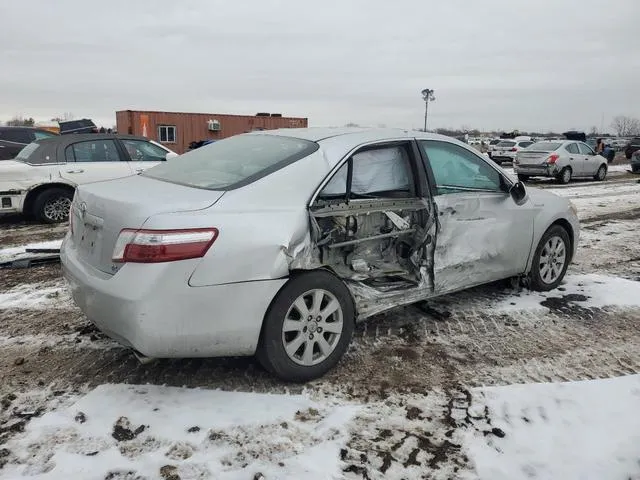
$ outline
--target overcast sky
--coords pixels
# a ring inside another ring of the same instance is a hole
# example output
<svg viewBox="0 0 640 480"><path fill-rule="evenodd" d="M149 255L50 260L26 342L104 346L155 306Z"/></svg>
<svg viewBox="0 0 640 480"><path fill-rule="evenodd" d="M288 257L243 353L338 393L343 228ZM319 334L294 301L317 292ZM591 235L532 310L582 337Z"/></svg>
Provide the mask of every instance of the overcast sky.
<svg viewBox="0 0 640 480"><path fill-rule="evenodd" d="M412 0L291 0L287 1L171 0L40 0L22 1L0 0L0 121L18 114L44 121L68 111L107 126L115 124L115 110L129 109L248 114L264 111L308 117L312 126L343 125L349 122L375 126L422 127L424 111L420 91L426 87L435 89L436 100L429 108L429 128L466 126L486 129L555 130L609 126L612 116L623 114L640 117L640 0Z"/></svg>

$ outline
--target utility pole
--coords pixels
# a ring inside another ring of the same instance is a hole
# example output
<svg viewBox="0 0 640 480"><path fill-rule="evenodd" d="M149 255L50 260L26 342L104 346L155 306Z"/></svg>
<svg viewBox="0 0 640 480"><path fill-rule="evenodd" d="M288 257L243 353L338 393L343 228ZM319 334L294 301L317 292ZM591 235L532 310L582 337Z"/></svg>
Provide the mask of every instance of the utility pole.
<svg viewBox="0 0 640 480"><path fill-rule="evenodd" d="M428 107L429 101L435 101L434 90L432 89L423 89L421 93L424 101L425 101L425 107L424 126L424 130L426 133L427 129Z"/></svg>

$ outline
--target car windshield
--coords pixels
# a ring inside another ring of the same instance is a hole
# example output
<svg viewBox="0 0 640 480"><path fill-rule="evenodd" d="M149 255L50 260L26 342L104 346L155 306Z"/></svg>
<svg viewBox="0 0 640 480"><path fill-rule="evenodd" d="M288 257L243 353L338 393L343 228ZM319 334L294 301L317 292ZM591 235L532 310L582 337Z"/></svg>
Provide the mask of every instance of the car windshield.
<svg viewBox="0 0 640 480"><path fill-rule="evenodd" d="M28 161L35 151L39 148L39 144L35 142L33 142L24 147L17 155L15 159L15 160L24 162Z"/></svg>
<svg viewBox="0 0 640 480"><path fill-rule="evenodd" d="M514 141L500 141L497 145L497 146L502 147L512 147L516 145L516 142Z"/></svg>
<svg viewBox="0 0 640 480"><path fill-rule="evenodd" d="M558 142L536 142L528 147L528 151L534 151L549 152L557 150L562 144Z"/></svg>
<svg viewBox="0 0 640 480"><path fill-rule="evenodd" d="M306 140L276 135L246 134L228 138L197 149L145 171L143 175L156 179L198 188L214 190L229 190L249 184L314 152L319 148L318 144Z"/></svg>

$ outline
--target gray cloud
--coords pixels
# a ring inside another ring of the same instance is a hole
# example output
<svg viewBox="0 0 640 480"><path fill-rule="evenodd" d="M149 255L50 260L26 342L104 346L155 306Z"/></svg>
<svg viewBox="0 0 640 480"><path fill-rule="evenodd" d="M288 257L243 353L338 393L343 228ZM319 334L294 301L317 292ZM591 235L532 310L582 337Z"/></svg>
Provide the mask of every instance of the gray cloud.
<svg viewBox="0 0 640 480"><path fill-rule="evenodd" d="M286 0L236 2L185 0L179 2L164 0L89 2L76 0L0 2L0 120L19 114L45 119L67 111L112 125L117 109L148 109L252 114L262 110L309 117L311 125L340 125L349 122L418 128L422 123L423 107L419 92L423 87L435 88L437 99L430 110L430 126L537 129L589 128L618 114L640 115L640 43L637 39L640 3L623 0L544 0L515 2L504 0L434 2L430 1L330 0L321 2Z"/></svg>

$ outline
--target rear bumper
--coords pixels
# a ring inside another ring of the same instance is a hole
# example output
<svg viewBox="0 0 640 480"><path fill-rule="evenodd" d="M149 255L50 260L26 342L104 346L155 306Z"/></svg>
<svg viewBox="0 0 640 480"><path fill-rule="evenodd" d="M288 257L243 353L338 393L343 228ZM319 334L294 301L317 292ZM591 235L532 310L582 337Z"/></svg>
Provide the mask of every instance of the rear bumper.
<svg viewBox="0 0 640 480"><path fill-rule="evenodd" d="M556 165L543 164L545 165L514 165L514 173L522 175L534 176L555 177L559 171Z"/></svg>
<svg viewBox="0 0 640 480"><path fill-rule="evenodd" d="M17 213L21 213L23 210L24 201L26 197L26 192L21 191L17 190L0 190L0 214Z"/></svg>
<svg viewBox="0 0 640 480"><path fill-rule="evenodd" d="M251 355L255 353L264 316L270 303L287 279L239 283L202 287L191 287L186 283L198 260L154 264L126 264L113 276L98 271L82 260L67 236L62 246L61 255L64 276L68 281L72 296L77 305L100 330L123 345L134 348L146 356L162 358L176 358Z"/></svg>

